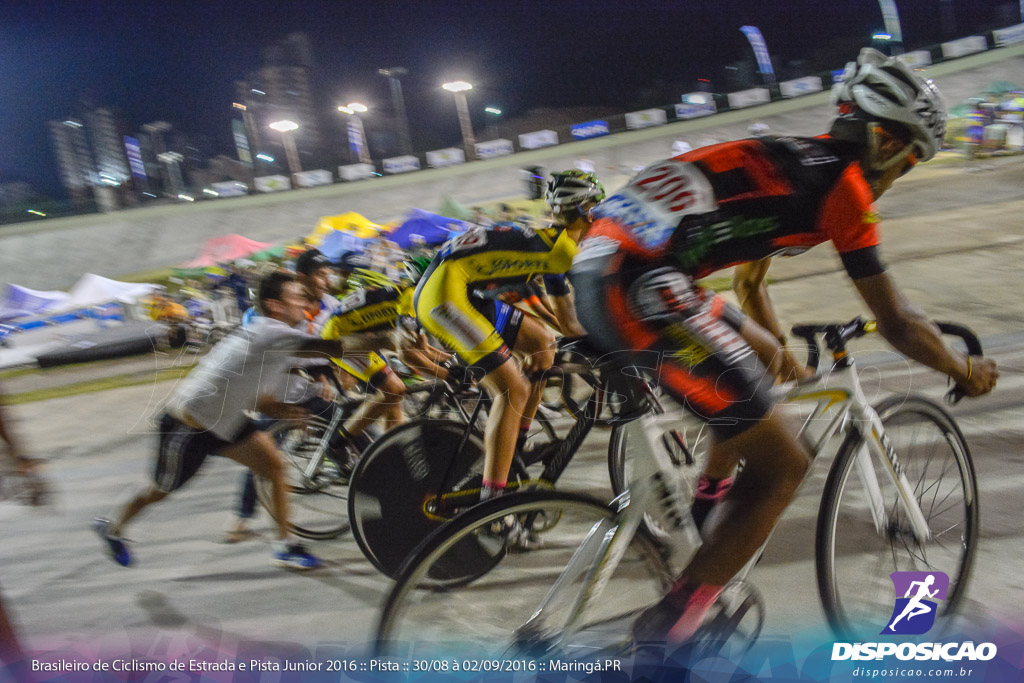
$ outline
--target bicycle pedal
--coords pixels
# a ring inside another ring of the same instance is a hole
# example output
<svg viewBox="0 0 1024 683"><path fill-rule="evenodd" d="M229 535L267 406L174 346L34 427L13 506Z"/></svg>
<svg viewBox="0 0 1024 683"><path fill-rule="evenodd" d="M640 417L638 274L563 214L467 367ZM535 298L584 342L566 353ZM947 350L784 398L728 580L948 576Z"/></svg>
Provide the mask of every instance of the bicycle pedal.
<svg viewBox="0 0 1024 683"><path fill-rule="evenodd" d="M715 603L718 610L715 615L700 628L698 640L703 642L699 647L705 656L717 656L726 644L735 639L745 652L759 637L765 619L766 609L763 598L754 586L748 582L740 580L728 583ZM741 631L740 628L746 618L753 613L753 624L748 624L748 630Z"/></svg>

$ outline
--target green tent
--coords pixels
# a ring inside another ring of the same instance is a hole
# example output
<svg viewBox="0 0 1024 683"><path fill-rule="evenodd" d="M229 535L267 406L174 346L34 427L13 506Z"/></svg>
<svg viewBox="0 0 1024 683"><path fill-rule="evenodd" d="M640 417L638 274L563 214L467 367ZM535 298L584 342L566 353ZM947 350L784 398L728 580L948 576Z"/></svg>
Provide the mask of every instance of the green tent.
<svg viewBox="0 0 1024 683"><path fill-rule="evenodd" d="M249 258L255 261L263 261L281 258L285 256L287 249L286 245L278 245L252 254Z"/></svg>
<svg viewBox="0 0 1024 683"><path fill-rule="evenodd" d="M468 207L460 203L449 196L445 196L438 211L436 213L445 217L465 221L471 221L473 218L473 211Z"/></svg>
<svg viewBox="0 0 1024 683"><path fill-rule="evenodd" d="M995 81L990 84L984 92L998 95L1002 95L1008 92L1021 90L1023 89L1019 86L1007 81Z"/></svg>

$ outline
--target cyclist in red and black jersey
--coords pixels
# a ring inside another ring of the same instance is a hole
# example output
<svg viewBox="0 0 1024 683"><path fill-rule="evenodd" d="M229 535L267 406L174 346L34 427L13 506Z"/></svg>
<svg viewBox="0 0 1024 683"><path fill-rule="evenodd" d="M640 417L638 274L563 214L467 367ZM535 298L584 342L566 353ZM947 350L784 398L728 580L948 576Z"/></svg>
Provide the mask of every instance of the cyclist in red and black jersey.
<svg viewBox="0 0 1024 683"><path fill-rule="evenodd" d="M968 357L945 346L935 325L905 299L885 270L878 253L879 237L873 202L918 161L930 160L941 145L945 127L945 107L933 83L921 80L903 63L866 48L832 91L840 112L829 134L816 138L761 137L706 147L647 167L595 210L596 220L570 270L580 322L596 342L637 359L654 356L662 363L655 370L662 386L709 422L716 439L714 463L731 463L730 454L742 454L746 465L724 498L721 519L665 598L642 614L634 626L634 639L680 643L691 638L724 586L754 554L791 500L809 464L809 455L781 414L773 413L762 359L778 375L801 373L792 357L780 354L781 334L762 282L771 256L796 253L832 241L858 291L877 319L879 332L901 353L950 376L970 397L990 392L998 376L992 360ZM716 270L740 264L741 299L750 317L692 282Z"/></svg>

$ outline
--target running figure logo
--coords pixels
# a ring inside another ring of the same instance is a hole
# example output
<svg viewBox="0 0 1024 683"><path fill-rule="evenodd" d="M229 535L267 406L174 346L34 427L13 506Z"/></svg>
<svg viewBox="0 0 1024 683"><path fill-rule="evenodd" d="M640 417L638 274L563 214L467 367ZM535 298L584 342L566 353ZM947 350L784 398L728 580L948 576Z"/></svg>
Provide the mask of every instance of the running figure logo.
<svg viewBox="0 0 1024 683"><path fill-rule="evenodd" d="M894 585L896 597L894 609L888 624L881 634L919 635L925 633L933 627L938 610L937 600L946 600L949 584L949 578L945 573L937 571L933 572L893 572L890 576Z"/></svg>

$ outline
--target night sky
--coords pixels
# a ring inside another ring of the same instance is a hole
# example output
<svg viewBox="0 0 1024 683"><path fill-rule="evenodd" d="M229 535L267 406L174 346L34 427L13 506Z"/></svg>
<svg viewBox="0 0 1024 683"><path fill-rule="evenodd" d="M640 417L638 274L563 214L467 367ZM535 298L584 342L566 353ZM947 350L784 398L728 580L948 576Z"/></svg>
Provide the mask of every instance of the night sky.
<svg viewBox="0 0 1024 683"><path fill-rule="evenodd" d="M377 68L404 65L411 73L402 81L417 149L457 142L458 128L451 97L438 87L445 80L461 77L475 84L469 102L475 110L494 103L513 116L536 106L602 105L628 108L652 100L669 105L703 76L725 91L724 67L752 54L739 26L750 23L761 28L779 73L795 60L804 60L805 71L842 67L883 23L877 0L681 0L667 1L633 0L465 2L424 0L400 2L216 0L201 2L91 0L9 2L0 6L0 182L26 181L47 194L62 195L46 122L67 118L84 100L117 110L131 134L148 121L166 120L182 131L207 138L210 152L233 154L230 132L234 83L259 67L261 50L297 30L310 36L326 102L389 106L386 80L376 74ZM955 10L954 38L1019 21L1017 0L952 0ZM938 16L939 0L897 0L907 50L934 44L945 38Z"/></svg>

